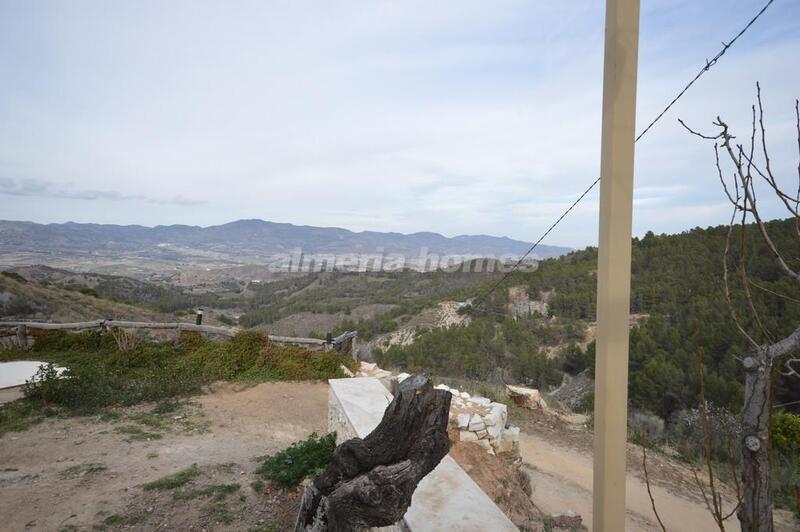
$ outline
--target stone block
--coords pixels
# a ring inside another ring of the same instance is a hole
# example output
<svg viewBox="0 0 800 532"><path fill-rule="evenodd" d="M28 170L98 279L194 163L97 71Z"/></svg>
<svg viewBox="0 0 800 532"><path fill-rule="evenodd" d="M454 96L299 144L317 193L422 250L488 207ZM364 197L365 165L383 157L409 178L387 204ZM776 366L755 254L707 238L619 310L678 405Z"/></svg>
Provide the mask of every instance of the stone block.
<svg viewBox="0 0 800 532"><path fill-rule="evenodd" d="M470 421L470 415L466 413L459 413L457 416L457 426L462 429L466 429L469 425Z"/></svg>
<svg viewBox="0 0 800 532"><path fill-rule="evenodd" d="M471 397L469 393L465 392L461 392L460 395L462 399L468 399Z"/></svg>
<svg viewBox="0 0 800 532"><path fill-rule="evenodd" d="M488 433L488 431L486 430L479 430L475 432L475 433L479 439L483 439L487 437Z"/></svg>
<svg viewBox="0 0 800 532"><path fill-rule="evenodd" d="M482 439L484 440L478 440L474 443L476 443L482 448L486 450L490 450L492 449L491 444L488 440Z"/></svg>
<svg viewBox="0 0 800 532"><path fill-rule="evenodd" d="M406 373L403 372L398 375L397 378L398 383L400 383L402 382L411 376L410 374Z"/></svg>
<svg viewBox="0 0 800 532"><path fill-rule="evenodd" d="M519 441L519 437L520 431L519 427L511 427L503 430L502 435L503 440L507 440L511 442L515 442Z"/></svg>
<svg viewBox="0 0 800 532"><path fill-rule="evenodd" d="M496 439L501 437L501 434L504 430L502 425L496 425L488 427L487 431L492 438L496 438Z"/></svg>
<svg viewBox="0 0 800 532"><path fill-rule="evenodd" d="M476 431L485 429L485 425L480 415L474 413L470 420L468 427L470 431Z"/></svg>
<svg viewBox="0 0 800 532"><path fill-rule="evenodd" d="M497 453L505 453L513 451L515 443L505 438L501 440L496 440L499 442L497 445L493 445Z"/></svg>
<svg viewBox="0 0 800 532"><path fill-rule="evenodd" d="M465 442L476 441L480 440L479 439L476 433L471 431L460 431L459 440Z"/></svg>
<svg viewBox="0 0 800 532"><path fill-rule="evenodd" d="M475 404L482 406L488 406L491 404L491 400L487 398L479 397L471 397L470 396L469 401Z"/></svg>
<svg viewBox="0 0 800 532"><path fill-rule="evenodd" d="M377 366L377 364L373 363L363 362L363 360L360 364L360 370L364 372L372 372Z"/></svg>

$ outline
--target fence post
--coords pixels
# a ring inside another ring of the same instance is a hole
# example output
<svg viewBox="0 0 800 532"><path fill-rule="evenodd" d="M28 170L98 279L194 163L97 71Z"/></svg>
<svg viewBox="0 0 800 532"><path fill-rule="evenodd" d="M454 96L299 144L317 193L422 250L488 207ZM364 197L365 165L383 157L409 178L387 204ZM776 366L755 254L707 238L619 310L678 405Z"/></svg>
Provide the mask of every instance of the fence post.
<svg viewBox="0 0 800 532"><path fill-rule="evenodd" d="M640 0L606 0L606 15L601 157L600 204L597 286L597 312L593 499L593 523L595 532L617 532L625 529L627 396L628 376L629 326L631 258L631 230L633 198L634 148Z"/></svg>
<svg viewBox="0 0 800 532"><path fill-rule="evenodd" d="M28 345L27 326L23 324L17 326L16 331L17 342L22 349L27 349Z"/></svg>

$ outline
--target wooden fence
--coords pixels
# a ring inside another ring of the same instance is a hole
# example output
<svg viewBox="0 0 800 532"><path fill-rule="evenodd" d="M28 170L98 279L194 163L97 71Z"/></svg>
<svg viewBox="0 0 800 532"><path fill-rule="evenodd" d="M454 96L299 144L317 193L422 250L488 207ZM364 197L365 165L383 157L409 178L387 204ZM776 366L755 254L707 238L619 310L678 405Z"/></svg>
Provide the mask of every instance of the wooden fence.
<svg viewBox="0 0 800 532"><path fill-rule="evenodd" d="M125 329L168 330L188 331L232 337L238 333L240 329L229 328L178 322L159 323L155 322L140 322L104 319L85 322L69 323L56 323L21 321L0 321L0 336L16 336L18 344L23 347L28 347L28 329L76 331L96 329L107 331L114 328ZM336 337L329 336L328 340L313 338L308 338L268 335L269 340L280 344L306 346L310 348L332 348L342 352L353 353L357 336L356 331L348 331Z"/></svg>

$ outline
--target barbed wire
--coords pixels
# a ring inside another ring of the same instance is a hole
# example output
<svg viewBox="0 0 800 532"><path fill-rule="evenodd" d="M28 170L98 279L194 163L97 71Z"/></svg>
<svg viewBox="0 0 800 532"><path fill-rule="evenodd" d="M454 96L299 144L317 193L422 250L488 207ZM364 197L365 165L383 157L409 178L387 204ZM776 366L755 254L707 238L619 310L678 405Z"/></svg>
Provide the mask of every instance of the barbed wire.
<svg viewBox="0 0 800 532"><path fill-rule="evenodd" d="M638 142L675 104L692 86L696 81L712 68L727 51L764 13L775 0L769 0L756 14L728 43L723 42L723 48L710 60L706 59L705 65L700 70L648 125L644 129L635 139L634 143ZM473 306L478 306L513 274L539 245L600 181L601 177L597 177L574 201L509 270L488 290L484 293L476 296Z"/></svg>

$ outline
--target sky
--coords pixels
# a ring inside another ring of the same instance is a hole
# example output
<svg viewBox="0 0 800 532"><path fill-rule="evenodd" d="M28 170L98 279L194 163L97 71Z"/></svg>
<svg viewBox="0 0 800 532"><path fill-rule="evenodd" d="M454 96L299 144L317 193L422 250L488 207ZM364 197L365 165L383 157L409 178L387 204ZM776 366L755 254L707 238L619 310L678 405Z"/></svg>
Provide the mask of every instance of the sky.
<svg viewBox="0 0 800 532"><path fill-rule="evenodd" d="M533 242L599 174L602 89L604 3L595 0L321 1L0 1L0 218L50 223L67 221L149 225L181 223L206 226L247 218L361 230L499 235ZM740 138L748 137L756 80L761 82L773 167L787 188L797 187L798 152L793 105L800 93L800 1L776 0L766 13L636 146L634 234L671 232L725 223L731 214L716 174L712 145L686 133L676 118L710 133L719 114ZM637 124L639 132L761 7L763 1L644 0L641 15ZM597 243L598 194L592 192L543 243L579 247ZM765 194L762 208L770 218L785 215Z"/></svg>

